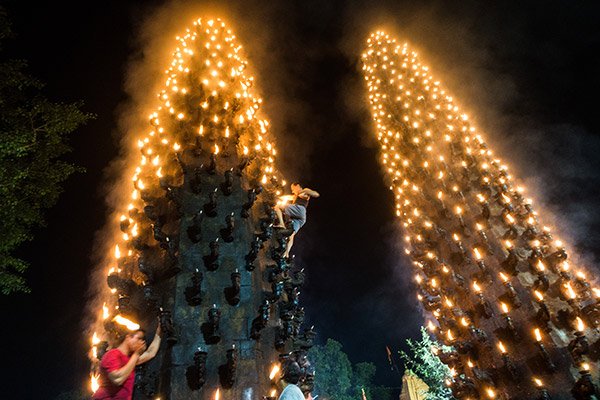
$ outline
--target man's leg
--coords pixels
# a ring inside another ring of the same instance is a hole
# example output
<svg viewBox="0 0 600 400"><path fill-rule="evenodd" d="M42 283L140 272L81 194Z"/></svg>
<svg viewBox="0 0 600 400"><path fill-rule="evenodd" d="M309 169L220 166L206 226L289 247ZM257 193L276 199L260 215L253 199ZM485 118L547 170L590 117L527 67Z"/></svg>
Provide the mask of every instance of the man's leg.
<svg viewBox="0 0 600 400"><path fill-rule="evenodd" d="M284 257L287 258L289 258L289 253L293 245L295 234L298 232L294 232L294 233L290 235L288 241L285 253L284 252Z"/></svg>
<svg viewBox="0 0 600 400"><path fill-rule="evenodd" d="M281 227L285 227L285 222L284 222L282 210L280 209L279 205L275 205L274 209L277 215L278 221L279 219L279 224L275 226Z"/></svg>

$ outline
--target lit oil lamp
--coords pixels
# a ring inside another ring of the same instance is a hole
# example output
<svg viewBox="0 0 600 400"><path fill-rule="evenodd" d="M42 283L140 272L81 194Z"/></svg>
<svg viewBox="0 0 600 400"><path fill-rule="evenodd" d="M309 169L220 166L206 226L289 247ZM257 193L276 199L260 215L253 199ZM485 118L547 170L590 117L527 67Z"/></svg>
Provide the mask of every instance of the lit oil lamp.
<svg viewBox="0 0 600 400"><path fill-rule="evenodd" d="M550 357L543 343L542 338L541 332L539 328L535 328L534 330L534 334L536 341L536 345L538 346L541 355L547 368L550 372L555 370L555 366Z"/></svg>

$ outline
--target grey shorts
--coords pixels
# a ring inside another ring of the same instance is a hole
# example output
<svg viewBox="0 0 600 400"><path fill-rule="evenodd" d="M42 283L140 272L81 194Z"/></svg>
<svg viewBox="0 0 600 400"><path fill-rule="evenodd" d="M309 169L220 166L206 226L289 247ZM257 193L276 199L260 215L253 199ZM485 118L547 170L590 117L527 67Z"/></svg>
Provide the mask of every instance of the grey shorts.
<svg viewBox="0 0 600 400"><path fill-rule="evenodd" d="M306 207L296 204L287 204L280 208L282 208L283 213L290 218L294 232L298 232L299 229L305 224L306 220Z"/></svg>

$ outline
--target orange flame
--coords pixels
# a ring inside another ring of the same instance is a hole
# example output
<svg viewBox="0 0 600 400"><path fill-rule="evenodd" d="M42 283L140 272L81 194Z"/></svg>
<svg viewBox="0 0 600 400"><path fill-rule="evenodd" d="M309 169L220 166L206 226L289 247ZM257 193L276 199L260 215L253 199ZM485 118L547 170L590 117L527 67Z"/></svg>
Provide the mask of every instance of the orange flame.
<svg viewBox="0 0 600 400"><path fill-rule="evenodd" d="M502 342L500 341L498 341L498 347L502 354L506 354L507 352L506 348Z"/></svg>
<svg viewBox="0 0 600 400"><path fill-rule="evenodd" d="M97 374L92 374L90 377L90 387L92 392L95 393L99 388L99 375Z"/></svg>
<svg viewBox="0 0 600 400"><path fill-rule="evenodd" d="M269 379L272 380L274 379L276 375L280 372L280 366L279 364L275 364L272 368L270 373L269 375Z"/></svg>
<svg viewBox="0 0 600 400"><path fill-rule="evenodd" d="M116 315L113 319L113 321L127 328L128 330L133 331L140 329L140 325L120 315Z"/></svg>
<svg viewBox="0 0 600 400"><path fill-rule="evenodd" d="M583 332L585 329L585 325L583 321L580 317L577 317L576 320L577 325L577 329L579 332Z"/></svg>
<svg viewBox="0 0 600 400"><path fill-rule="evenodd" d="M539 328L535 328L534 330L535 338L536 336L536 341L540 342L542 341L542 337L540 331L540 329Z"/></svg>

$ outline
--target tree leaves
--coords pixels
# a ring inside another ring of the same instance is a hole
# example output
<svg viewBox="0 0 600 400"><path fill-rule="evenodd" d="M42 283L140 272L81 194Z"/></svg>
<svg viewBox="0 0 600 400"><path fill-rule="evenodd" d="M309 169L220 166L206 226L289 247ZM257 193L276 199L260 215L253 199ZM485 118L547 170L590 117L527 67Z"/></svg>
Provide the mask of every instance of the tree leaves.
<svg viewBox="0 0 600 400"><path fill-rule="evenodd" d="M0 232L0 291L4 294L29 291L23 276L28 266L27 262L15 257L14 253L22 243L32 239L31 229L44 224L44 211L56 204L65 180L75 172L84 170L60 158L72 150L67 141L71 134L94 115L81 111L82 102L68 104L51 102L41 94L42 84L37 80L26 73L26 62L21 60L0 61L0 199L0 218L3 228ZM7 24L5 12L0 7L0 39L10 36L10 29Z"/></svg>

